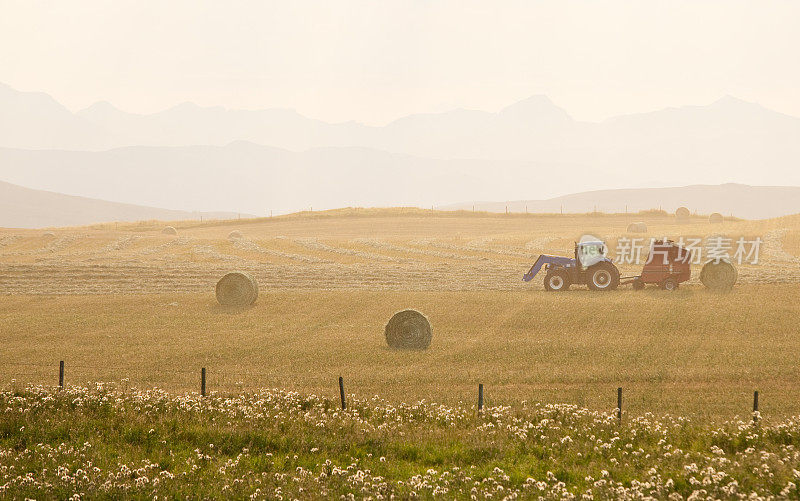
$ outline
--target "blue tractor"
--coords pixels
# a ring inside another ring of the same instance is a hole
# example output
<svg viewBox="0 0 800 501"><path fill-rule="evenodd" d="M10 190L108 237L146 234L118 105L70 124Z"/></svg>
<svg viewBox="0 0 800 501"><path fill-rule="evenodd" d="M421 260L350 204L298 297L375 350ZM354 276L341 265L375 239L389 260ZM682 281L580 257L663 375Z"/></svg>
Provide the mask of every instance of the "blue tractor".
<svg viewBox="0 0 800 501"><path fill-rule="evenodd" d="M616 289L620 283L620 274L618 269L606 255L605 242L591 240L575 243L575 258L546 255L540 255L536 262L527 273L523 276L523 280L527 282L533 279L543 267L546 271L544 282L545 289L549 291L564 291L574 284L584 284L593 290L604 291Z"/></svg>

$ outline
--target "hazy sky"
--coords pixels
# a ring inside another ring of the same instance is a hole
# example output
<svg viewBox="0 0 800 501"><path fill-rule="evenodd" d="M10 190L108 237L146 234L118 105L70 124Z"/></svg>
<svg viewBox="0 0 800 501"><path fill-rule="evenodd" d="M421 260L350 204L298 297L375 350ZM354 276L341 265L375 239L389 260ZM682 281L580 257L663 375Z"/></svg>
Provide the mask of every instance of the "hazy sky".
<svg viewBox="0 0 800 501"><path fill-rule="evenodd" d="M331 121L355 120L378 124L414 112L441 111L457 107L493 110L533 94L546 94L578 119L597 120L615 114L655 109L671 105L706 104L727 93L800 117L800 1L630 1L626 2L378 1L122 1L0 0L0 81L18 89L47 92L75 111L103 99L131 112L154 112L184 101L238 108L293 108L306 115Z"/></svg>

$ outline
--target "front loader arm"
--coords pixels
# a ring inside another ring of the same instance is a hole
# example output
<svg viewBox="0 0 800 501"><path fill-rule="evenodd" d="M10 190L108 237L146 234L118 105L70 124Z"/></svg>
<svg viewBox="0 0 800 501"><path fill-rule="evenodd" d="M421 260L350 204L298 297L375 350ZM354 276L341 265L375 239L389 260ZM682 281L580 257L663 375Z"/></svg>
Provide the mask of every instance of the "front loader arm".
<svg viewBox="0 0 800 501"><path fill-rule="evenodd" d="M567 266L574 262L574 259L560 256L540 255L534 264L527 273L523 275L523 280L527 282L532 280L538 273L545 264L555 264L563 266Z"/></svg>

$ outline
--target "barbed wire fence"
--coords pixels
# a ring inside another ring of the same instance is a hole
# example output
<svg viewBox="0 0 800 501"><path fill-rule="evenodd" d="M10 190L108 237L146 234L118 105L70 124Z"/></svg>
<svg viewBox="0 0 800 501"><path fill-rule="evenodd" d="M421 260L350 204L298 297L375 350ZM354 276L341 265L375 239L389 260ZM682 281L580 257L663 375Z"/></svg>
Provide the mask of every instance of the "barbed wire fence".
<svg viewBox="0 0 800 501"><path fill-rule="evenodd" d="M97 382L98 369L106 373L113 373L114 382L129 382L128 375L149 376L141 379L145 382L150 378L167 375L184 377L189 387L195 387L203 398L214 391L209 384L209 372L205 366L193 370L187 369L161 367L156 370L152 368L124 366L104 366L100 367L80 364L68 365L61 359L57 365L51 364L16 362L3 362L0 367L22 367L23 371L12 371L12 383L16 383L16 377L33 378L39 381L50 379L59 389L63 389L68 385L67 370L85 371L93 375L85 380ZM232 388L223 380L233 378L237 381L232 386L241 392L242 380L250 381L270 379L274 381L274 376L263 372L231 370L227 368L215 374L215 380L224 388ZM623 418L623 387L617 387L615 413L620 423ZM347 406L344 376L338 376L338 390L341 407L344 411ZM759 391L755 390L753 394L752 416L754 424L761 418L759 407ZM482 414L484 407L484 383L477 383L477 412Z"/></svg>

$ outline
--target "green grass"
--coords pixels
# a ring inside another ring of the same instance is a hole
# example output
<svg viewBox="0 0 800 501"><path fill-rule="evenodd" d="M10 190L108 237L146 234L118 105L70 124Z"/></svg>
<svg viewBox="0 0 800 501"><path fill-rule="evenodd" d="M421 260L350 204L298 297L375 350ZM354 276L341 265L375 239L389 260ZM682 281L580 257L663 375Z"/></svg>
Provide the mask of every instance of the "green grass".
<svg viewBox="0 0 800 501"><path fill-rule="evenodd" d="M392 405L377 399L360 400L350 397L348 411L340 411L335 400L276 391L264 391L228 397L173 396L160 392L113 388L71 388L63 391L34 388L0 393L0 497L67 498L77 493L86 498L205 498L209 497L302 498L335 497L351 493L358 497L413 497L482 498L508 496L561 498L565 495L591 494L597 499L644 496L665 498L670 494L729 497L738 492L762 495L797 494L789 484L797 479L800 426L796 421L737 421L720 425L683 419L624 416L621 424L613 414L591 412L574 406L528 405L488 408L480 415L474 407L451 407L428 404Z"/></svg>

